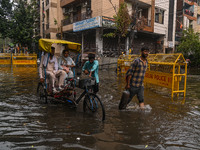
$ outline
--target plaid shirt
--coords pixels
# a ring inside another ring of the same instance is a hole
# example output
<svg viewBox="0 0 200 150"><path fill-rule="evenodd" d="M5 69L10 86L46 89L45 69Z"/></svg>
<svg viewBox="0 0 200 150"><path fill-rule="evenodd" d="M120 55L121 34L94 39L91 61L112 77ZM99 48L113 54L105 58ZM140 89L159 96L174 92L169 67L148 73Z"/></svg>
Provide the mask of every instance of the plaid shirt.
<svg viewBox="0 0 200 150"><path fill-rule="evenodd" d="M132 75L132 77L130 81L130 84L133 86L138 87L143 86L143 82L146 70L147 70L148 65L148 61L146 59L146 64L145 66L143 62L140 58L136 58L132 64L131 63L130 69L127 71L126 75L129 76L127 75Z"/></svg>

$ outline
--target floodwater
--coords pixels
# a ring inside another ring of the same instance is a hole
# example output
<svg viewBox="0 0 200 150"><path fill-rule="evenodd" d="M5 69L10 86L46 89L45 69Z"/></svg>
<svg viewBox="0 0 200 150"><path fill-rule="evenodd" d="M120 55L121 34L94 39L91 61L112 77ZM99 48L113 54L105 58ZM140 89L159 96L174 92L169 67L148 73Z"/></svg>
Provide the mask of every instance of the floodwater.
<svg viewBox="0 0 200 150"><path fill-rule="evenodd" d="M159 91L160 87L155 90L145 89L145 99L146 109L143 111L137 108L137 101L136 96L131 102L128 111L118 111L118 105L124 85L124 79L117 77L113 70L100 70L100 90L99 95L105 107L106 113L106 119L103 123L83 113L80 107L73 109L64 104L54 103L42 104L38 102L36 91L37 85L39 80L38 75L37 68L7 67L0 67L0 149L5 150L14 149L18 150L36 149L40 150L61 149L69 149L74 150L83 149L90 150L94 149L101 150L142 150L146 149L165 150L200 150L200 76L190 75L187 81L187 95L185 103L178 101L172 102L169 96Z"/></svg>

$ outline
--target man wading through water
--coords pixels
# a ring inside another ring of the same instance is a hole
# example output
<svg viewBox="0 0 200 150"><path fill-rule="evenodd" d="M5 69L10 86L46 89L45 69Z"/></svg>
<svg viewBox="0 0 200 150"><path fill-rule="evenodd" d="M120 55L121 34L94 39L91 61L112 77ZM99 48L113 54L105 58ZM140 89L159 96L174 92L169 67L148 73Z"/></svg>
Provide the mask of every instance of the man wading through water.
<svg viewBox="0 0 200 150"><path fill-rule="evenodd" d="M127 83L125 88L130 91L130 95L128 99L127 104L121 109L125 109L128 103L130 103L130 102L135 95L137 94L137 97L139 101L139 105L143 110L144 106L144 86L143 82L146 70L147 70L148 64L147 58L149 53L149 48L147 47L143 47L141 50L141 57L135 59L133 63L131 64L130 68L127 72L126 75L126 79Z"/></svg>

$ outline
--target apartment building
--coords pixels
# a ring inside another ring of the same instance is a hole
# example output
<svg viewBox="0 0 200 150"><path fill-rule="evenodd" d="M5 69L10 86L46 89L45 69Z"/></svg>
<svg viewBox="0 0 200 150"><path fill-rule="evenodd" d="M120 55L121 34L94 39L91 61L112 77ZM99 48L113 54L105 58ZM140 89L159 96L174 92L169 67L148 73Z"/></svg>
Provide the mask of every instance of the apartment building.
<svg viewBox="0 0 200 150"><path fill-rule="evenodd" d="M200 0L178 0L177 3L177 14L176 19L177 17L176 26L176 36L175 34L176 41L176 45L178 45L180 41L180 39L182 35L182 30L189 28L189 27L194 29L195 32L199 32L200 34Z"/></svg>
<svg viewBox="0 0 200 150"><path fill-rule="evenodd" d="M168 49L172 49L173 52L174 43L175 27L174 23L176 18L175 11L176 13L176 0L130 0L40 0L41 12L40 20L41 24L41 36L45 38L59 39L63 39L72 41L82 43L82 49L84 52L88 52L92 51L100 55L116 56L118 49L117 38L107 38L102 35L114 31L115 29L113 26L114 22L113 17L116 13L118 9L121 2L127 2L128 10L131 16L134 7L137 3L137 25L141 27L134 31L135 32L132 46L133 48L133 53L138 53L142 46L149 46L152 53L156 53L169 52ZM128 34L127 38L123 38L122 40L121 48L120 46L121 51L128 51L130 43L129 34ZM169 13L170 8L172 12Z"/></svg>

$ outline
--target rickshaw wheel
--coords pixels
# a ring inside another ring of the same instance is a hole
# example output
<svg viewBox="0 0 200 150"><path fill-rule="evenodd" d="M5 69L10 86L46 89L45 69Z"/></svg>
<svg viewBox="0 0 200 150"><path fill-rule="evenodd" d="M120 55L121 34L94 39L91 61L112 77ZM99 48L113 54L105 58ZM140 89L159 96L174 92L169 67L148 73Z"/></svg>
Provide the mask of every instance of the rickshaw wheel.
<svg viewBox="0 0 200 150"><path fill-rule="evenodd" d="M83 103L83 111L87 113L92 115L93 116L98 120L104 121L105 119L105 110L103 105L100 99L96 94L92 93L88 93L87 95L86 93Z"/></svg>
<svg viewBox="0 0 200 150"><path fill-rule="evenodd" d="M46 91L44 83L39 83L37 89L37 93L39 102L42 103L47 103L47 91Z"/></svg>

